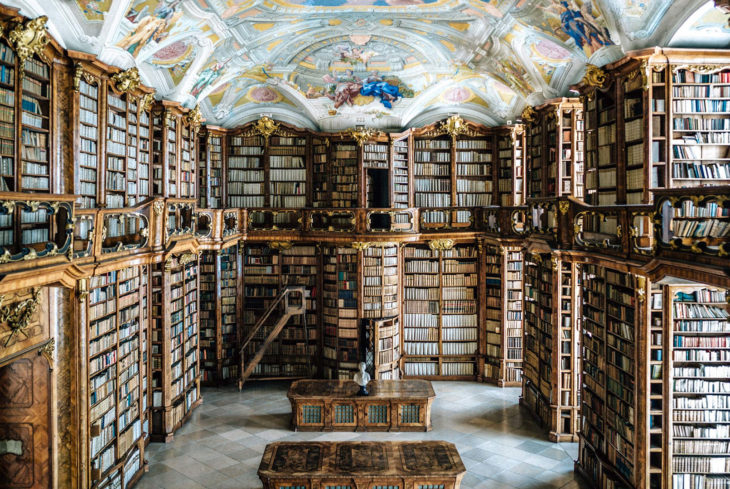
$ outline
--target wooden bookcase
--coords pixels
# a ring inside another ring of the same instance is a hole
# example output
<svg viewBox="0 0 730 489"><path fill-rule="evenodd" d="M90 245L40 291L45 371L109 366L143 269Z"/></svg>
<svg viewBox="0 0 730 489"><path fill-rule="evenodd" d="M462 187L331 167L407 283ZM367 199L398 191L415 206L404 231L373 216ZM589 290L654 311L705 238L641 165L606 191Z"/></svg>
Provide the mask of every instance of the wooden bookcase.
<svg viewBox="0 0 730 489"><path fill-rule="evenodd" d="M197 132L200 125L199 112L197 108L192 110L186 109L176 103L164 101L154 103L151 112L152 140L152 185L154 195L175 198L197 198L197 187L198 181L196 175L198 168Z"/></svg>
<svg viewBox="0 0 730 489"><path fill-rule="evenodd" d="M364 360L373 379L380 380L396 380L401 378L400 362L401 354L400 325L398 316L386 319L365 319L364 323L366 347Z"/></svg>
<svg viewBox="0 0 730 489"><path fill-rule="evenodd" d="M411 194L410 189L412 188L411 177L412 173L411 168L412 140L409 131L403 134L399 134L391 135L392 167L392 182L393 196L391 202L392 208L407 208L411 206Z"/></svg>
<svg viewBox="0 0 730 489"><path fill-rule="evenodd" d="M88 483L90 487L109 487L111 481L124 480L125 487L142 476L142 463L148 426L147 411L147 373L146 368L147 314L147 266L130 266L94 275L88 279L88 295L81 301L82 315L85 319L84 330L87 373L88 398L87 411L89 442L85 458L90 466Z"/></svg>
<svg viewBox="0 0 730 489"><path fill-rule="evenodd" d="M151 428L153 441L171 441L175 432L202 401L200 394L198 310L198 261L195 255L186 253L176 257L170 256L165 262L155 263L151 270L151 324L150 329L151 387Z"/></svg>
<svg viewBox="0 0 730 489"><path fill-rule="evenodd" d="M601 69L593 68L577 88L582 92L586 115L586 180L587 202L594 205L635 204L651 202L653 189L704 186L729 183L730 174L726 158L730 144L727 135L730 126L725 122L730 111L724 104L730 93L730 76L726 67L730 58L727 52L654 48L628 53L624 58ZM697 56L703 56L699 65Z"/></svg>
<svg viewBox="0 0 730 489"><path fill-rule="evenodd" d="M523 255L521 246L485 245L482 257L484 264L484 281L484 304L486 340L484 377L486 381L493 382L502 387L517 387L522 385L523 337Z"/></svg>
<svg viewBox="0 0 730 489"><path fill-rule="evenodd" d="M410 377L462 379L474 379L477 374L477 361L479 336L477 303L478 297L478 255L476 245L457 245L450 249L434 249L425 245L406 245L404 249L404 267L403 362L403 376Z"/></svg>
<svg viewBox="0 0 730 489"><path fill-rule="evenodd" d="M498 128L496 136L497 186L498 199L494 204L504 206L518 206L523 204L525 200L524 182L525 176L525 151L526 147L524 127L521 123L517 125Z"/></svg>
<svg viewBox="0 0 730 489"><path fill-rule="evenodd" d="M225 192L226 187L225 180L224 154L226 153L226 131L215 127L207 126L199 133L198 144L198 206L202 208L221 208L225 206L226 199Z"/></svg>
<svg viewBox="0 0 730 489"><path fill-rule="evenodd" d="M339 139L332 143L332 152L330 153L329 168L328 167L331 186L331 207L349 208L359 207L360 195L359 162L359 152L358 147L355 141L341 141Z"/></svg>
<svg viewBox="0 0 730 489"><path fill-rule="evenodd" d="M318 331L319 251L315 245L300 243L274 242L272 243L250 243L243 247L242 267L243 281L243 296L242 313L244 333L255 324L262 312L266 310L283 287L290 285L306 285L306 314L292 318L268 350L250 378L307 378L313 376L317 365L311 361L318 351ZM254 355L268 333L265 325L248 345L244 354L249 357Z"/></svg>
<svg viewBox="0 0 730 489"><path fill-rule="evenodd" d="M312 150L312 207L329 207L329 203L331 199L331 188L328 181L328 168L330 145L330 138L323 136L313 136L311 140Z"/></svg>
<svg viewBox="0 0 730 489"><path fill-rule="evenodd" d="M637 398L645 390L638 387L638 372L645 359L638 357L638 346L646 336L640 325L645 323L646 279L629 273L592 264L582 264L583 331L581 338L583 353L581 404L581 424L578 469L597 487L603 489L615 487L638 487L641 460L638 455L646 451L639 434L645 431L639 425L639 406L646 410Z"/></svg>
<svg viewBox="0 0 730 489"><path fill-rule="evenodd" d="M527 198L571 196L582 199L584 194L584 123L582 103L576 98L561 98L551 100L535 108L529 107L523 112L522 117L525 124L527 143L529 150L526 166L529 177L527 183Z"/></svg>
<svg viewBox="0 0 730 489"><path fill-rule="evenodd" d="M239 376L238 346L240 342L238 319L241 315L238 298L241 291L240 274L241 266L238 245L233 245L218 251L206 251L201 253L199 261L200 285L200 350L201 380L203 384L216 385L237 380Z"/></svg>
<svg viewBox="0 0 730 489"><path fill-rule="evenodd" d="M578 429L579 389L577 370L579 359L579 330L578 307L580 295L576 265L554 253L526 252L524 260L524 367L522 380L523 392L520 400L549 430L551 441L576 441Z"/></svg>

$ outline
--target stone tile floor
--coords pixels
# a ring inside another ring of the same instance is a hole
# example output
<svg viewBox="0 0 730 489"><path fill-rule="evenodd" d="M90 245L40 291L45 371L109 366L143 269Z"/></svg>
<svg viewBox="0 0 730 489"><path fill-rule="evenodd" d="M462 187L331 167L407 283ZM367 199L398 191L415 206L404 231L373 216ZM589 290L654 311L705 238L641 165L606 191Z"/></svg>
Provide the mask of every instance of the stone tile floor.
<svg viewBox="0 0 730 489"><path fill-rule="evenodd" d="M573 461L577 456L577 443L554 444L548 441L545 433L527 412L518 406L519 388L502 388L471 382L433 382L437 394L432 413L433 431L426 433L302 433L289 430L290 406L286 396L288 382L250 382L240 394L235 387L203 389L204 402L168 444L150 443L146 457L149 462L149 472L144 475L136 487L140 489L169 489L218 488L257 489L263 487L256 473L266 443L282 440L399 440L426 439L445 440L455 443L468 471L461 485L463 489L582 489L588 488L573 474Z"/></svg>

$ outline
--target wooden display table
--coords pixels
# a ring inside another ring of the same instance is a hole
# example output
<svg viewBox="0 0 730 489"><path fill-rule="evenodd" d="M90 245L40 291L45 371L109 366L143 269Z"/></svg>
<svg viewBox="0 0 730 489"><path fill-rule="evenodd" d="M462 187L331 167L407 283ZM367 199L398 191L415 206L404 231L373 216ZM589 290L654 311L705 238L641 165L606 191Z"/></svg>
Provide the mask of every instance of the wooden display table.
<svg viewBox="0 0 730 489"><path fill-rule="evenodd" d="M267 445L258 472L265 489L295 488L300 489L322 489L334 487L340 489L398 488L403 489L458 489L466 470L454 444L442 441L414 441L410 442L278 442Z"/></svg>
<svg viewBox="0 0 730 489"><path fill-rule="evenodd" d="M431 427L431 405L435 396L431 383L425 380L373 380L368 384L369 396L358 396L359 386L350 380L300 380L292 383L288 395L292 408L292 426L293 430L312 431L429 431Z"/></svg>

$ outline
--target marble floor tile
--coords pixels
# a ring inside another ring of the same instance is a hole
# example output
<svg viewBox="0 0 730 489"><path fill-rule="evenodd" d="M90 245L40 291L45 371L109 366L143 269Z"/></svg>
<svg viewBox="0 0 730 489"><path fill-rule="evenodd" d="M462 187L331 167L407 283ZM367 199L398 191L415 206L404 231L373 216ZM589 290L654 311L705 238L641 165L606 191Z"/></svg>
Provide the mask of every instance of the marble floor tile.
<svg viewBox="0 0 730 489"><path fill-rule="evenodd" d="M261 489L261 484L256 472L265 447L271 441L342 440L365 441L443 440L455 442L468 471L461 484L462 489L589 489L573 472L573 461L577 456L577 443L554 444L548 441L546 432L539 427L532 416L518 406L519 388L502 388L471 382L433 382L437 394L432 413L433 431L426 433L330 433L294 432L289 429L290 406L286 396L288 382L250 382L241 393L235 387L202 389L204 402L168 444L149 444L146 455L150 468L137 485L136 489Z"/></svg>

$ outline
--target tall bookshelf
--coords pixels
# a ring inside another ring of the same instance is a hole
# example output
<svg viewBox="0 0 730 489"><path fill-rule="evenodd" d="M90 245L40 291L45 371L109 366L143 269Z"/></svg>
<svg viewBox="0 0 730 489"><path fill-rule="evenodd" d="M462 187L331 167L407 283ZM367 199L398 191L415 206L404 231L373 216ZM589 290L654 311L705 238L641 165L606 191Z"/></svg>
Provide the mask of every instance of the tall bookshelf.
<svg viewBox="0 0 730 489"><path fill-rule="evenodd" d="M215 129L208 127L199 135L197 146L198 150L198 206L202 208L222 208L225 202L224 194L225 184L223 160L226 139L225 134Z"/></svg>
<svg viewBox="0 0 730 489"><path fill-rule="evenodd" d="M281 136L273 136L267 149L269 170L268 168L270 204L273 207L296 208L307 207L307 179L308 173L306 161L307 137Z"/></svg>
<svg viewBox="0 0 730 489"><path fill-rule="evenodd" d="M364 174L365 198L365 208L386 208L391 207L391 178L390 147L387 140L371 140L362 146L362 165Z"/></svg>
<svg viewBox="0 0 730 489"><path fill-rule="evenodd" d="M578 429L579 389L577 371L579 349L578 328L580 321L577 317L576 308L580 300L576 265L553 254L536 252L525 254L524 295L524 360L523 391L521 401L549 430L550 439L554 441L576 441Z"/></svg>
<svg viewBox="0 0 730 489"><path fill-rule="evenodd" d="M582 346L583 350L581 405L581 424L578 469L598 488L636 487L638 478L637 455L643 446L637 435L638 362L637 349L640 340L638 326L644 313L640 311L646 292L644 279L628 273L591 264L582 264L583 318Z"/></svg>
<svg viewBox="0 0 730 489"><path fill-rule="evenodd" d="M228 146L226 181L227 187L228 207L265 207L265 176L264 143L263 138L259 136L250 136L236 135L231 137Z"/></svg>
<svg viewBox="0 0 730 489"><path fill-rule="evenodd" d="M313 376L316 365L311 359L316 357L318 348L318 266L319 260L317 247L313 245L282 243L252 243L245 246L243 254L243 325L244 331L252 327L283 287L290 285L306 285L305 300L306 314L291 318L280 334L268 349L262 360L257 366L251 378L304 378ZM244 354L249 358L254 355L268 334L269 330L265 324L249 344Z"/></svg>
<svg viewBox="0 0 730 489"><path fill-rule="evenodd" d="M558 197L567 195L583 199L584 191L584 119L582 102L575 98L552 99L533 109L528 109L522 114L526 122L528 156L527 169L530 176L528 182L528 197L534 198L545 197Z"/></svg>
<svg viewBox="0 0 730 489"><path fill-rule="evenodd" d="M373 379L382 380L396 380L401 378L400 361L401 356L400 325L398 316L385 319L365 319L365 362L368 366Z"/></svg>
<svg viewBox="0 0 730 489"><path fill-rule="evenodd" d="M198 128L188 118L190 112L186 112L179 122L179 131L180 135L179 139L180 165L178 172L174 174L178 181L177 188L178 188L177 197L190 199L198 197L197 188L196 173L198 165L197 160L198 155L197 146L197 132Z"/></svg>
<svg viewBox="0 0 730 489"><path fill-rule="evenodd" d="M478 260L477 247L473 245L457 245L450 249L432 249L424 245L407 245L404 249L404 330L403 373L409 377L472 379L476 376L478 345L479 340L477 303L478 295Z"/></svg>
<svg viewBox="0 0 730 489"><path fill-rule="evenodd" d="M81 208L93 208L97 206L98 184L98 178L102 174L100 164L100 136L101 124L99 120L101 88L99 80L92 77L81 79L79 83L78 108L78 119L79 145L77 161L76 178L77 182L76 187L79 198L78 202Z"/></svg>
<svg viewBox="0 0 730 489"><path fill-rule="evenodd" d="M206 251L201 253L199 261L200 283L200 349L201 381L206 384L216 385L238 379L239 375L238 347L240 343L237 318L241 315L238 310L239 278L239 263L238 246L234 245L218 251Z"/></svg>
<svg viewBox="0 0 730 489"><path fill-rule="evenodd" d="M613 205L617 203L619 198L618 189L619 179L617 152L617 98L615 90L596 90L593 95L588 97L585 103L586 127L586 157L585 198L587 204L594 205Z"/></svg>
<svg viewBox="0 0 730 489"><path fill-rule="evenodd" d="M414 206L419 207L448 207L452 205L452 151L451 140L444 137L431 139L423 139L419 138L414 140L414 156L413 171L414 193Z"/></svg>
<svg viewBox="0 0 730 489"><path fill-rule="evenodd" d="M329 138L317 136L311 138L312 150L312 207L328 207L331 197L331 184L329 180L328 166L329 158L330 142Z"/></svg>
<svg viewBox="0 0 730 489"><path fill-rule="evenodd" d="M363 292L362 296L363 318L387 318L399 315L399 291L398 246L391 244L381 245L373 244L363 250L362 265L362 272Z"/></svg>
<svg viewBox="0 0 730 489"><path fill-rule="evenodd" d="M358 249L330 246L323 248L323 340L322 344L323 372L325 378L350 379L357 369L360 360L359 305Z"/></svg>
<svg viewBox="0 0 730 489"><path fill-rule="evenodd" d="M455 204L461 207L480 207L492 205L493 190L493 165L495 158L492 142L492 138L485 138L465 138L456 140L455 149L456 200Z"/></svg>
<svg viewBox="0 0 730 489"><path fill-rule="evenodd" d="M358 148L354 141L338 142L333 143L333 147L329 167L329 176L331 183L331 207L337 207L350 208L359 206L359 181L358 177L359 167L359 161Z"/></svg>
<svg viewBox="0 0 730 489"><path fill-rule="evenodd" d="M484 375L485 379L504 387L522 386L523 336L523 257L521 247L500 245L498 246L486 246L483 251L485 290L485 317L484 321L486 332L485 368Z"/></svg>
<svg viewBox="0 0 730 489"><path fill-rule="evenodd" d="M410 165L411 141L408 133L404 136L395 136L391 143L392 158L393 196L391 204L395 208L408 208L410 203Z"/></svg>
<svg viewBox="0 0 730 489"><path fill-rule="evenodd" d="M88 404L87 408L89 441L88 445L89 487L111 487L108 481L124 480L125 484L130 484L141 476L147 424L146 382L147 378L145 367L147 330L146 311L146 279L147 267L133 266L92 276L89 280L87 297L84 302L86 353L88 391Z"/></svg>
<svg viewBox="0 0 730 489"><path fill-rule="evenodd" d="M154 264L151 270L152 304L150 329L151 333L151 419L152 441L171 441L176 430L186 421L193 409L203 401L200 395L198 309L198 262L194 254L184 254L177 257L171 257L165 262Z"/></svg>
<svg viewBox="0 0 730 489"><path fill-rule="evenodd" d="M502 206L518 206L524 203L524 175L525 152L526 148L525 141L525 131L523 125L519 124L514 126L502 128L496 135L497 168L498 176L497 183L499 200L495 203Z"/></svg>

